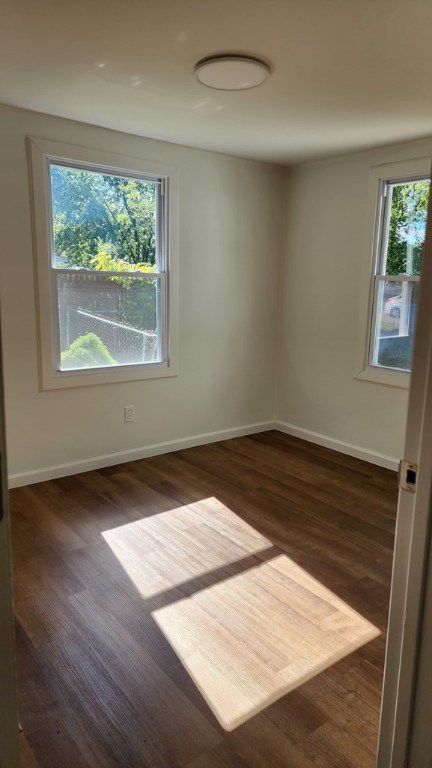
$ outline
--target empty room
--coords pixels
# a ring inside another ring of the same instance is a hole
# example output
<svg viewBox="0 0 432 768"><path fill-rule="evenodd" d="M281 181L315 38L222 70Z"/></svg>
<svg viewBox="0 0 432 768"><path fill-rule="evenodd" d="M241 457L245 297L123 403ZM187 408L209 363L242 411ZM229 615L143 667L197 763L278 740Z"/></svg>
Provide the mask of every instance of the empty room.
<svg viewBox="0 0 432 768"><path fill-rule="evenodd" d="M0 768L431 768L432 746L428 717L432 677L427 649L432 641L430 543L432 468L432 317L432 247L428 216L432 139L429 68L431 7L422 0L349 3L344 0L159 0L88 0L74 4L7 0L3 3L0 98L0 292L2 367L0 566Z"/></svg>

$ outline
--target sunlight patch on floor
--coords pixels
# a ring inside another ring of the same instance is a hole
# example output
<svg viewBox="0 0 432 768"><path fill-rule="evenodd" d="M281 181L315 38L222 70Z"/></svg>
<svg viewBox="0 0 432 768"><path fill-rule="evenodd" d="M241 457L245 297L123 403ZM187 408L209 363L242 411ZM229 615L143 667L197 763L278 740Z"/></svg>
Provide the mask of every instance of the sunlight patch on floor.
<svg viewBox="0 0 432 768"><path fill-rule="evenodd" d="M102 533L105 540L140 594L145 598L149 598L201 576L271 547L272 543L214 497L210 497L166 512L144 518Z"/></svg>
<svg viewBox="0 0 432 768"><path fill-rule="evenodd" d="M380 634L377 629L287 556L279 555L255 565L246 560L249 556L272 548L272 543L214 497L206 499L105 531L102 535L138 591L146 599L166 593L167 604L153 611L152 616L188 672L224 730L232 730L267 706ZM217 570L245 560L242 572L227 578ZM204 587L198 579L206 574L212 574L213 586ZM187 583L191 596L183 598L184 592L168 593Z"/></svg>
<svg viewBox="0 0 432 768"><path fill-rule="evenodd" d="M284 554L154 612L152 615L223 728L230 731L278 699L380 634L379 630L362 617Z"/></svg>

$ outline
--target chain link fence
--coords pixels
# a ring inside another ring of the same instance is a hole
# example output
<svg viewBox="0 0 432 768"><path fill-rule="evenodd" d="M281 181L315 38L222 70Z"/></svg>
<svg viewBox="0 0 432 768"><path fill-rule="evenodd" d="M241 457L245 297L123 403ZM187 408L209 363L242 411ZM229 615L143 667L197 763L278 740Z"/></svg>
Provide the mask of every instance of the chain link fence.
<svg viewBox="0 0 432 768"><path fill-rule="evenodd" d="M142 362L152 362L156 360L157 354L157 333L135 329L84 310L68 307L66 311L67 319L62 347L68 348L75 339L88 333L95 333L101 340L118 364L128 364Z"/></svg>

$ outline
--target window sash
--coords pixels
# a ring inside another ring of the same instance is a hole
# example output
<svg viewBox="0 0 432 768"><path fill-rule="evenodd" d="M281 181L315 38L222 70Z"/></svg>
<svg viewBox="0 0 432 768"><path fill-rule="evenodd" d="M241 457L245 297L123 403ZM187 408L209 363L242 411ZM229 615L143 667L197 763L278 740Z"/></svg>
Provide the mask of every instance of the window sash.
<svg viewBox="0 0 432 768"><path fill-rule="evenodd" d="M54 274L88 275L95 278L113 277L111 276L134 278L148 279L165 277L166 273L163 271L146 272L138 270L128 271L98 270L93 270L85 268L57 268L52 265L51 269Z"/></svg>
<svg viewBox="0 0 432 768"><path fill-rule="evenodd" d="M60 321L58 276L67 274L76 275L91 275L93 279L104 281L114 277L124 277L134 280L156 280L161 288L156 294L158 304L156 314L159 321L157 328L157 359L153 362L135 362L112 365L107 368L114 369L142 366L146 367L168 363L168 332L167 269L168 221L166 199L166 179L162 177L93 164L82 163L49 156L45 157L48 186L49 270L51 275L52 321L53 330L52 339L53 346L52 353L54 369L58 375L70 375L84 369L61 369ZM135 179L153 184L156 188L156 239L155 258L157 272L92 270L85 268L59 268L55 266L53 201L50 169L52 165L121 178ZM89 370L96 372L103 369L93 365Z"/></svg>
<svg viewBox="0 0 432 768"><path fill-rule="evenodd" d="M380 282L418 282L421 275L410 275L406 274L392 275L385 274L387 263L387 258L392 200L392 192L393 188L401 185L423 181L430 181L430 173L413 173L389 178L381 178L379 185L375 227L373 272L370 291L371 311L369 317L369 328L366 360L366 364L376 369L387 368L377 363L378 352L378 319L382 309L379 305ZM393 368L389 366L387 370L410 372L405 369Z"/></svg>
<svg viewBox="0 0 432 768"><path fill-rule="evenodd" d="M79 368L75 369L61 369L60 313L58 280L62 275L81 276L89 276L93 281L108 282L114 277L124 277L139 283L155 280L159 283L160 290L156 292L156 300L158 304L156 310L156 316L160 323L157 329L157 345L156 360L149 362L144 361L123 363L101 367L95 366L85 369L86 373L91 372L114 370L140 366L151 367L166 363L168 356L168 341L167 330L168 318L167 295L167 274L163 272L121 272L80 269L58 269L51 266L51 293L53 301L52 311L53 343L52 357L56 373L61 376L75 374L84 370Z"/></svg>
<svg viewBox="0 0 432 768"><path fill-rule="evenodd" d="M47 156L50 165L54 165L69 168L73 170L81 170L93 173L122 178L136 179L141 181L145 181L157 185L162 185L164 179L156 175L123 169L110 166L82 162L64 159L54 156Z"/></svg>
<svg viewBox="0 0 432 768"><path fill-rule="evenodd" d="M376 249L375 262L375 275L385 275L390 224L392 197L392 189L397 186L401 186L406 184L430 180L430 174L416 174L407 176L381 180L379 189L377 219L377 228L375 238Z"/></svg>
<svg viewBox="0 0 432 768"><path fill-rule="evenodd" d="M419 275L385 275L379 274L374 276L373 281L373 307L371 323L371 328L369 344L368 365L379 368L385 368L388 366L378 365L378 343L379 338L378 331L378 321L381 315L381 307L382 303L379 299L380 293L380 285L387 282L408 283L417 283L421 280ZM400 368L394 368L389 366L388 370L407 370ZM401 336L408 335L408 330L406 327L404 333L398 335Z"/></svg>
<svg viewBox="0 0 432 768"><path fill-rule="evenodd" d="M166 195L168 179L164 177L125 170L107 166L65 160L51 156L46 156L45 159L48 194L47 204L49 244L50 250L50 266L55 269L54 260L55 253L54 244L54 219L52 205L52 193L51 174L50 170L52 165L98 174L147 182L156 186L156 267L163 272L167 271L168 227L168 216L166 200Z"/></svg>

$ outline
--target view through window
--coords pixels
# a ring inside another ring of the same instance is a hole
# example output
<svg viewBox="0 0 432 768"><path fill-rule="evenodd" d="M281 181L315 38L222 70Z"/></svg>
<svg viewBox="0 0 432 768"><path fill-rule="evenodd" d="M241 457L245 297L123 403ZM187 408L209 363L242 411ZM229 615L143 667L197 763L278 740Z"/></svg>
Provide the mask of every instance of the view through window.
<svg viewBox="0 0 432 768"><path fill-rule="evenodd" d="M162 179L117 173L110 169L82 167L50 159L52 227L52 257L51 266L57 307L59 359L56 366L60 371L162 362L165 354L164 323L165 293L164 192Z"/></svg>
<svg viewBox="0 0 432 768"><path fill-rule="evenodd" d="M383 186L378 234L376 272L374 279L373 315L370 348L370 365L405 371L411 371L412 355L423 247L424 243L430 182L428 178L417 178L408 180L394 180L385 182Z"/></svg>

